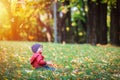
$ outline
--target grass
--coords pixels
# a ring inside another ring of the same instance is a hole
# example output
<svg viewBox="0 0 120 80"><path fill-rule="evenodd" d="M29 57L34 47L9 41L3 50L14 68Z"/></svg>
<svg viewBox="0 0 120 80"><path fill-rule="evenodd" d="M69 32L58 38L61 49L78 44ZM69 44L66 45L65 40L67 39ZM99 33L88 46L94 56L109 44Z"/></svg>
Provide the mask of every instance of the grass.
<svg viewBox="0 0 120 80"><path fill-rule="evenodd" d="M88 44L68 44L62 45L64 44L46 43L42 43L44 48L43 55L45 56L45 60L52 60L54 64L58 65L56 67L57 70L53 72L54 71L42 70L44 69L36 70L30 65L30 58L32 55L30 48L32 44L37 43L35 42L25 42L5 41L0 41L0 79L5 80L48 80L87 80L116 80L120 79L120 47L112 46L108 44L109 45L102 45L92 46Z"/></svg>

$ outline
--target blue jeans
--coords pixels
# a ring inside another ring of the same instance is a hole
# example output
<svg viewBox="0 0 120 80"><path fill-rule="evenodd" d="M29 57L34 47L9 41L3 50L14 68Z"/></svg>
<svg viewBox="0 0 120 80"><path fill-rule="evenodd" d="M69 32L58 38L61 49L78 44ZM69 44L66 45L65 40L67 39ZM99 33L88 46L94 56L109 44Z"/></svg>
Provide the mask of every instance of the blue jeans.
<svg viewBox="0 0 120 80"><path fill-rule="evenodd" d="M53 67L51 67L47 65L42 66L44 67L36 68L36 70L45 70L43 69L54 71L56 69Z"/></svg>
<svg viewBox="0 0 120 80"><path fill-rule="evenodd" d="M43 66L43 67L48 70L54 71L56 69L53 67L51 67L47 65Z"/></svg>

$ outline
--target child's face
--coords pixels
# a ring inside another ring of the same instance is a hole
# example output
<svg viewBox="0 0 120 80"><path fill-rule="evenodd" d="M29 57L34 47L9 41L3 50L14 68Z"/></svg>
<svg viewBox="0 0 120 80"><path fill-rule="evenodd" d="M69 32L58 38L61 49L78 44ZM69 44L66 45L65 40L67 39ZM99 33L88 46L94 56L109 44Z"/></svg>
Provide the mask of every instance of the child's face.
<svg viewBox="0 0 120 80"><path fill-rule="evenodd" d="M41 53L42 51L43 53L43 47L42 46L38 48L37 52Z"/></svg>

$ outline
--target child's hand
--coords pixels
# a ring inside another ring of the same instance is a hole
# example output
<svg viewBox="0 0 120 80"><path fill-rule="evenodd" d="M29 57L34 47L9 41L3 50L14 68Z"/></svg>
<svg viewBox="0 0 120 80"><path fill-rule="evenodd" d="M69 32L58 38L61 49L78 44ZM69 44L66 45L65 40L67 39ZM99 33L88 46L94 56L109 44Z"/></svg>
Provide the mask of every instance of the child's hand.
<svg viewBox="0 0 120 80"><path fill-rule="evenodd" d="M47 64L51 64L52 62L51 61L47 61Z"/></svg>
<svg viewBox="0 0 120 80"><path fill-rule="evenodd" d="M52 63L52 61L47 61L47 64L48 66L57 67L57 65Z"/></svg>
<svg viewBox="0 0 120 80"><path fill-rule="evenodd" d="M51 62L53 61L47 61L47 65L49 66L53 66L55 65Z"/></svg>

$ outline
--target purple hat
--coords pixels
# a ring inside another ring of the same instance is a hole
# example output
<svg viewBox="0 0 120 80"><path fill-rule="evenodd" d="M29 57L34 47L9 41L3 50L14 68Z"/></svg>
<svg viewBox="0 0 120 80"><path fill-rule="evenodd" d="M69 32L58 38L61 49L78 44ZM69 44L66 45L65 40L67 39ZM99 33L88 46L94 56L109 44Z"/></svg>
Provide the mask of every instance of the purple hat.
<svg viewBox="0 0 120 80"><path fill-rule="evenodd" d="M33 44L31 48L33 53L36 53L38 49L38 48L42 46L41 44L34 44L34 46Z"/></svg>

